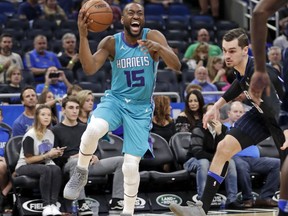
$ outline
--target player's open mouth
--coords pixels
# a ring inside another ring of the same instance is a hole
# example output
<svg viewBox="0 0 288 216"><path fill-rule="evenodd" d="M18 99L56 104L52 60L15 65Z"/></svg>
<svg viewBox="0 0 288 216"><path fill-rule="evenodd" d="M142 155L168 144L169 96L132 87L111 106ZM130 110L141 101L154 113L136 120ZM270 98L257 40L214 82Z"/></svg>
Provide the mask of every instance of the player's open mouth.
<svg viewBox="0 0 288 216"><path fill-rule="evenodd" d="M131 30L134 32L138 32L140 28L140 23L135 21L131 23Z"/></svg>

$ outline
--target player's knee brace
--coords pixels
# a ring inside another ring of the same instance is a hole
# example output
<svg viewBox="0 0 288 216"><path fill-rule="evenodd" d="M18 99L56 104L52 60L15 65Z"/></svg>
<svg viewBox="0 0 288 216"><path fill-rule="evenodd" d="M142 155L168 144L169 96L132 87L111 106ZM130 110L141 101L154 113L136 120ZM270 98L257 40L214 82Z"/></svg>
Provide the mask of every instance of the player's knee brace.
<svg viewBox="0 0 288 216"><path fill-rule="evenodd" d="M81 140L80 151L84 154L92 154L94 153L96 149L98 144L98 140L105 135L108 131L108 124L105 120L97 118L92 118L91 122L88 124L86 129L81 138Z"/></svg>
<svg viewBox="0 0 288 216"><path fill-rule="evenodd" d="M122 166L122 169L124 177L124 192L126 196L132 197L137 195L138 191L139 184L140 180L139 169L139 163L141 158L139 157L134 156L125 154L124 158L124 162Z"/></svg>

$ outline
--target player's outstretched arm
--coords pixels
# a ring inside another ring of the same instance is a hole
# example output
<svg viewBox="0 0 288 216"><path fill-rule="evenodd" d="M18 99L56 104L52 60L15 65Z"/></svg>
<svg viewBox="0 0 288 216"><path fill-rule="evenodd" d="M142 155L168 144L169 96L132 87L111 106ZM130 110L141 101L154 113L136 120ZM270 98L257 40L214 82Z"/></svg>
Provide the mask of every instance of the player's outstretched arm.
<svg viewBox="0 0 288 216"><path fill-rule="evenodd" d="M261 101L261 97L264 90L266 90L266 94L269 95L270 93L270 82L268 74L267 74L265 66L266 62L266 49L267 29L266 25L268 18L272 15L286 3L287 3L287 0L261 0L254 9L251 22L251 37L252 51L255 58L255 71L251 79L250 83L249 94L251 95L252 99L255 103L259 105Z"/></svg>
<svg viewBox="0 0 288 216"><path fill-rule="evenodd" d="M83 70L87 75L91 75L97 72L102 66L105 62L109 55L109 47L111 46L108 46L109 42L113 38L112 36L108 36L101 41L98 46L97 52L94 54L92 54L87 36L88 36L88 31L87 27L88 17L90 15L83 10L80 10L78 17L78 27L80 40L79 47L79 58L82 65Z"/></svg>
<svg viewBox="0 0 288 216"><path fill-rule="evenodd" d="M176 55L168 44L166 39L162 33L160 31L156 30L152 30L148 33L147 37L147 41L144 41L140 42L140 46L145 46L149 51L151 54L151 51L154 52L153 58L157 60L160 56L161 57L167 66L173 70L177 72L180 72L181 66L181 64L177 55Z"/></svg>

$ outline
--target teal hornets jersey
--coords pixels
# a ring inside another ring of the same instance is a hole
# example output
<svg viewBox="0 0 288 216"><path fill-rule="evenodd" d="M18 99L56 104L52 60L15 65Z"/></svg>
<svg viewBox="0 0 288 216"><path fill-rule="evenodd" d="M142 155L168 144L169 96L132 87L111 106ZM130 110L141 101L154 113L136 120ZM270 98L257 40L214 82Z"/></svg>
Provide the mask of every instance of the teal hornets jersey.
<svg viewBox="0 0 288 216"><path fill-rule="evenodd" d="M111 90L112 94L123 99L128 99L134 102L151 102L151 99L155 84L158 64L158 62L155 62L147 51L142 51L138 44L131 46L127 44L124 40L124 32L121 32L114 35L115 41L115 55L114 60L110 62L112 67L112 81ZM143 30L142 39L146 39L147 34L150 29L144 28Z"/></svg>

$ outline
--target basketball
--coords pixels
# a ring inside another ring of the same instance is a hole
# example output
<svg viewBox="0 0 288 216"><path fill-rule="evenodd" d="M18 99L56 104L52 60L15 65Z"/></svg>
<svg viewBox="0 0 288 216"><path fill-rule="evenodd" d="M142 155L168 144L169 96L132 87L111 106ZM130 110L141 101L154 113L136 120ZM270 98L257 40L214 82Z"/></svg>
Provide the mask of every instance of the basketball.
<svg viewBox="0 0 288 216"><path fill-rule="evenodd" d="M112 24L113 20L113 13L108 3L103 0L89 0L83 5L81 9L84 9L89 15L87 23L88 23L88 30L92 32L100 32L105 30ZM93 20L93 22L90 21Z"/></svg>

